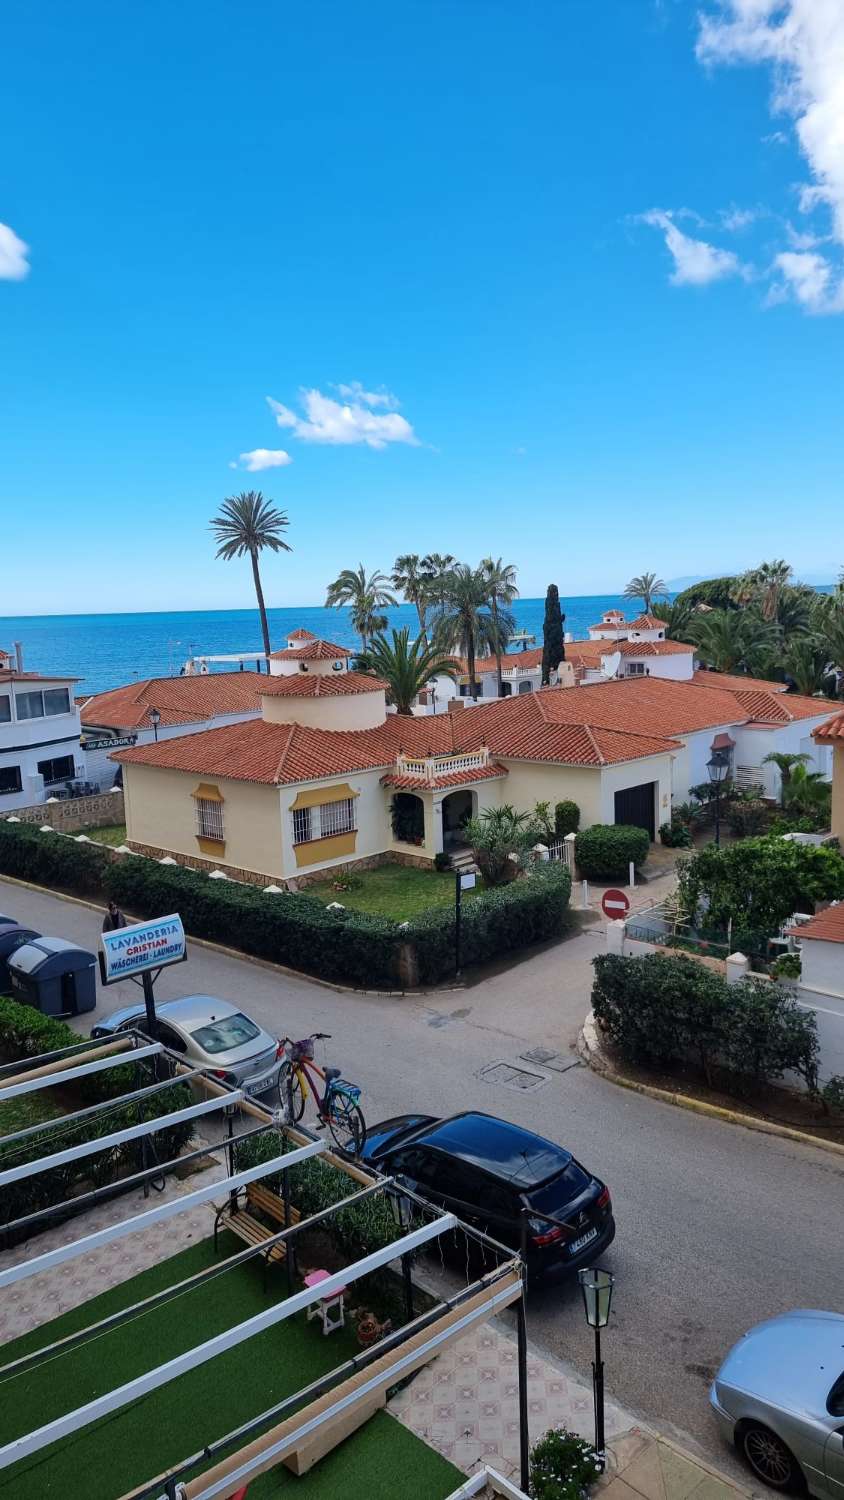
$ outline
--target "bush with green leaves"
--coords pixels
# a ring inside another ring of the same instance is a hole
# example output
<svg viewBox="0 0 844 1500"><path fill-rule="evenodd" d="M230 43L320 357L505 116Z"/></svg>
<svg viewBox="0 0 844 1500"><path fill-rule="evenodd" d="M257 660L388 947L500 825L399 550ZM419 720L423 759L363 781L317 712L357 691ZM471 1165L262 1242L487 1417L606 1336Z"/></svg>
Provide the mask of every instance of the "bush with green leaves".
<svg viewBox="0 0 844 1500"><path fill-rule="evenodd" d="M647 860L650 845L650 840L646 829L627 825L606 825L596 824L577 834L575 849L576 862L582 876L587 879L604 880L627 880L631 861L637 869Z"/></svg>
<svg viewBox="0 0 844 1500"><path fill-rule="evenodd" d="M659 837L663 846L673 848L691 848L692 838L690 829L685 823L673 820L659 826Z"/></svg>
<svg viewBox="0 0 844 1500"><path fill-rule="evenodd" d="M692 922L704 910L708 926L725 929L731 919L734 931L745 928L775 933L781 923L795 912L813 912L817 902L835 900L844 896L844 858L831 846L803 845L777 837L749 838L718 849L712 843L697 851L685 864L679 875L678 896L680 909Z"/></svg>
<svg viewBox="0 0 844 1500"><path fill-rule="evenodd" d="M585 1440L561 1427L548 1430L530 1451L530 1492L534 1500L582 1500L583 1494L600 1479L601 1468L594 1448Z"/></svg>
<svg viewBox="0 0 844 1500"><path fill-rule="evenodd" d="M833 1114L844 1114L844 1075L834 1075L826 1081L821 1092L822 1102L826 1111Z"/></svg>
<svg viewBox="0 0 844 1500"><path fill-rule="evenodd" d="M510 805L485 808L479 815L468 819L465 825L465 834L485 884L491 888L511 881L519 869L526 866L533 846L541 839L542 831L533 814L517 811Z"/></svg>
<svg viewBox="0 0 844 1500"><path fill-rule="evenodd" d="M577 833L580 822L580 808L576 802L567 799L559 802L555 805L555 811L554 828L557 839L561 839L572 833Z"/></svg>
<svg viewBox="0 0 844 1500"><path fill-rule="evenodd" d="M461 920L461 949L463 966L479 963L526 946L559 937L565 929L571 890L571 878L568 868L560 862L545 862L532 867L529 873L507 885L490 890L463 905ZM420 984L435 983L453 973L455 961L455 918L453 908L440 907L416 918L408 926L404 936L416 946Z"/></svg>
<svg viewBox="0 0 844 1500"><path fill-rule="evenodd" d="M88 896L98 896L102 890L109 857L100 846L93 844L79 844L54 832L44 833L32 825L0 822L0 871L16 878L47 887L69 891Z"/></svg>
<svg viewBox="0 0 844 1500"><path fill-rule="evenodd" d="M782 954L772 965L770 971L773 978L791 980L797 980L801 977L802 969L802 962L799 954L795 952L788 952Z"/></svg>
<svg viewBox="0 0 844 1500"><path fill-rule="evenodd" d="M729 986L724 977L693 959L655 954L640 958L603 954L594 959L595 977L592 995L593 1011L606 1036L625 1060L650 1068L669 1069L672 1065L694 1063L707 1082L741 1094L794 1072L801 1077L811 1095L817 1095L818 1041L815 1013L801 1009L792 993L756 975Z"/></svg>
<svg viewBox="0 0 844 1500"><path fill-rule="evenodd" d="M769 818L768 804L764 800L755 798L730 801L726 809L725 818L733 834L738 838L754 837L763 834L767 829Z"/></svg>

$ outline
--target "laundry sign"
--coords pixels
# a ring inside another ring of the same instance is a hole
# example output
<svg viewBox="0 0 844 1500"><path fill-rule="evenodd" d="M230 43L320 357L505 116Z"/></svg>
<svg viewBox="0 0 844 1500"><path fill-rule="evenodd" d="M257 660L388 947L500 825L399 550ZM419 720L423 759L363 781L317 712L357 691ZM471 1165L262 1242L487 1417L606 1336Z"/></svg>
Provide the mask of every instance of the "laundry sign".
<svg viewBox="0 0 844 1500"><path fill-rule="evenodd" d="M131 977L144 971L169 965L186 960L186 939L180 915L174 914L148 922L136 924L102 933L101 975L104 983Z"/></svg>

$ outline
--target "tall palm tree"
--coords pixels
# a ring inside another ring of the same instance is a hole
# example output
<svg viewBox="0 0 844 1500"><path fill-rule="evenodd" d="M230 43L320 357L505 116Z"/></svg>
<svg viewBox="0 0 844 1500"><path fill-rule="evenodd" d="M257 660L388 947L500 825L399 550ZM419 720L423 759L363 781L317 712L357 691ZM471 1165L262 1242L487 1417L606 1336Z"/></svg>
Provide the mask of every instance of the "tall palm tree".
<svg viewBox="0 0 844 1500"><path fill-rule="evenodd" d="M272 501L265 499L260 491L248 491L224 499L219 512L209 524L218 544L216 557L228 560L248 554L251 561L265 654L270 656L270 643L267 617L259 567L259 555L264 550L275 552L292 550L281 534L289 525L286 512L275 508Z"/></svg>
<svg viewBox="0 0 844 1500"><path fill-rule="evenodd" d="M667 587L664 581L651 571L633 577L624 589L624 598L634 599L641 597L643 604L643 613L650 613L655 596L667 594Z"/></svg>
<svg viewBox="0 0 844 1500"><path fill-rule="evenodd" d="M427 581L430 603L441 609L445 601L449 579L457 561L453 555L433 552L425 555L421 561L421 568Z"/></svg>
<svg viewBox="0 0 844 1500"><path fill-rule="evenodd" d="M516 585L516 569L514 565L504 564L501 558L495 559L488 557L481 561L480 568L486 580L487 595L490 606L495 634L495 649L497 680L497 691L499 699L503 696L502 661L502 646L506 646L505 632L501 628L500 607L508 608L519 595L519 591ZM508 639L512 631L506 633Z"/></svg>
<svg viewBox="0 0 844 1500"><path fill-rule="evenodd" d="M393 587L404 595L405 600L416 607L419 624L419 635L427 640L426 631L427 610L430 603L430 574L425 568L423 562L417 554L401 554L394 562L392 580Z"/></svg>
<svg viewBox="0 0 844 1500"><path fill-rule="evenodd" d="M665 623L665 638L688 643L695 643L691 625L695 617L694 606L687 601L678 599L671 603L663 602L651 604L651 613Z"/></svg>
<svg viewBox="0 0 844 1500"><path fill-rule="evenodd" d="M830 661L838 673L844 673L844 602L833 597L830 606L827 610L823 630L824 638L828 647Z"/></svg>
<svg viewBox="0 0 844 1500"><path fill-rule="evenodd" d="M776 559L769 562L764 562L754 569L749 570L736 580L736 598L738 603L743 604L754 602L758 603L762 618L769 622L777 620L781 594L790 583L793 571L790 564L783 559Z"/></svg>
<svg viewBox="0 0 844 1500"><path fill-rule="evenodd" d="M806 765L796 765L792 771L783 798L783 804L786 811L801 816L828 816L831 804L831 784L821 772L807 770Z"/></svg>
<svg viewBox="0 0 844 1500"><path fill-rule="evenodd" d="M372 639L368 649L357 657L358 670L373 672L387 683L389 699L400 715L412 714L412 705L422 691L435 676L447 676L454 681L456 675L453 661L444 655L438 647L429 645L421 635L410 645L408 627L392 631L392 645L380 633Z"/></svg>
<svg viewBox="0 0 844 1500"><path fill-rule="evenodd" d="M353 627L361 638L363 652L367 651L367 643L373 634L386 628L387 620L379 611L386 606L391 606L397 603L395 596L385 587L391 581L386 575L376 570L368 578L362 562L356 570L344 569L328 587L326 597L326 607L349 607Z"/></svg>
<svg viewBox="0 0 844 1500"><path fill-rule="evenodd" d="M749 670L761 650L774 642L774 628L749 612L725 610L712 610L708 614L696 616L693 623L693 638L701 658L709 666L724 672Z"/></svg>
<svg viewBox="0 0 844 1500"><path fill-rule="evenodd" d="M494 648L497 635L488 604L487 582L483 572L464 564L457 564L448 576L449 580L443 603L437 611L434 623L434 639L439 649L444 651L459 650L467 659L471 698L476 699L478 695L478 685L475 674L476 655L479 649L484 653ZM500 619L505 626L510 620L504 611L500 611Z"/></svg>
<svg viewBox="0 0 844 1500"><path fill-rule="evenodd" d="M784 810L787 800L787 793L792 774L796 767L803 765L811 758L805 753L771 752L763 758L763 764L775 764L779 770L781 778L780 787L780 805Z"/></svg>
<svg viewBox="0 0 844 1500"><path fill-rule="evenodd" d="M828 642L821 636L803 635L789 640L781 662L785 672L791 678L798 692L810 696L823 693L830 677L830 655Z"/></svg>

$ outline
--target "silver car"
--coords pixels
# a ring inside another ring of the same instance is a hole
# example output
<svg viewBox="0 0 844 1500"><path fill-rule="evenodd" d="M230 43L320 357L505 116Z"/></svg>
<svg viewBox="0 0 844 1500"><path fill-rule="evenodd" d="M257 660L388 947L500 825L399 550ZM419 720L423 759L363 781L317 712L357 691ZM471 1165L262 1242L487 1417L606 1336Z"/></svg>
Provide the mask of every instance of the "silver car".
<svg viewBox="0 0 844 1500"><path fill-rule="evenodd" d="M276 1091L283 1055L281 1044L235 1005L219 998L203 995L192 995L155 1005L160 1041L194 1067L199 1068L233 1086L246 1088L251 1094L262 1095ZM146 1008L140 1003L121 1008L97 1022L91 1033L92 1038L103 1038L133 1027L144 1030Z"/></svg>
<svg viewBox="0 0 844 1500"><path fill-rule="evenodd" d="M818 1310L798 1309L754 1326L729 1352L713 1382L709 1398L723 1435L740 1449L759 1479L776 1490L805 1490L824 1500L844 1500L844 1315Z"/></svg>

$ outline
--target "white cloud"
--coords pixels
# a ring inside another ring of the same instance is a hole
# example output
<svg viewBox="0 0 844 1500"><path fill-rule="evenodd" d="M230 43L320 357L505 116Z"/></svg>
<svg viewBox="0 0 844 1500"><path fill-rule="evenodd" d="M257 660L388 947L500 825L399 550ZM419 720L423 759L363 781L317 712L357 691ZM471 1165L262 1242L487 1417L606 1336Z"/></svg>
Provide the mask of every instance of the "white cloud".
<svg viewBox="0 0 844 1500"><path fill-rule="evenodd" d="M666 245L674 261L674 269L669 279L676 285L706 285L714 281L737 275L747 275L746 269L733 252L720 249L701 239L693 238L679 229L669 211L654 209L640 216L641 221L661 230L664 235Z"/></svg>
<svg viewBox="0 0 844 1500"><path fill-rule="evenodd" d="M17 236L7 224L0 223L0 279L17 281L25 279L29 273L30 267L27 258L29 251L29 246Z"/></svg>
<svg viewBox="0 0 844 1500"><path fill-rule="evenodd" d="M383 391L374 393L366 391L360 382L353 382L349 384L339 384L333 387L342 397L361 402L370 407L384 407L390 410L396 410L400 404L397 399L391 392Z"/></svg>
<svg viewBox="0 0 844 1500"><path fill-rule="evenodd" d="M800 305L812 314L831 314L844 312L844 278L825 257L814 252L789 251L778 254L775 258L775 265L784 280L772 289L773 295L768 301L784 300L783 292L788 291Z"/></svg>
<svg viewBox="0 0 844 1500"><path fill-rule="evenodd" d="M825 205L830 210L833 240L844 246L844 6L840 0L718 0L718 10L702 16L696 55L707 64L769 64L774 72L773 109L793 117L799 146L807 162L813 180L800 191L800 208L808 214ZM810 312L844 312L844 265L840 256L833 260L808 253L783 252L775 262L794 298Z"/></svg>
<svg viewBox="0 0 844 1500"><path fill-rule="evenodd" d="M761 208L742 209L733 205L727 210L721 210L719 217L721 227L728 232L740 232L751 225L764 215L765 210Z"/></svg>
<svg viewBox="0 0 844 1500"><path fill-rule="evenodd" d="M271 450L264 448L259 448L239 454L239 464L251 473L285 466L293 462L290 455L284 450ZM238 464L232 463L230 467L237 468Z"/></svg>
<svg viewBox="0 0 844 1500"><path fill-rule="evenodd" d="M784 146L788 144L788 137L784 131L776 130L761 137L762 143L769 145L780 145Z"/></svg>
<svg viewBox="0 0 844 1500"><path fill-rule="evenodd" d="M410 423L395 410L383 411L373 409L388 403L396 404L395 398L383 393L369 393L355 385L336 388L349 399L339 402L315 389L300 389L300 399L304 415L300 415L271 397L266 399L279 427L290 430L294 436L305 442L336 445L364 444L374 449L382 449L392 442L417 446L419 442Z"/></svg>

